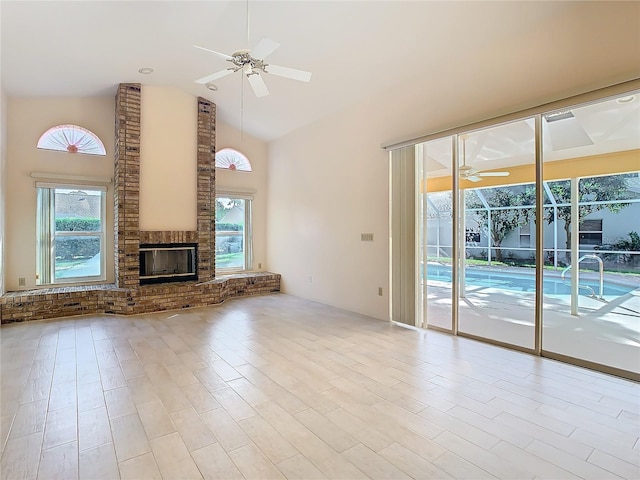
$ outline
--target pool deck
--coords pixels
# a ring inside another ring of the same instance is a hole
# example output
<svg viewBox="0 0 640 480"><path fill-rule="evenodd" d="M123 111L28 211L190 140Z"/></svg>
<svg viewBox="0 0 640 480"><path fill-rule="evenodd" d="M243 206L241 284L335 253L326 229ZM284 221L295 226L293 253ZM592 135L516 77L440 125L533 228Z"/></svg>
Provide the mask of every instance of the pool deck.
<svg viewBox="0 0 640 480"><path fill-rule="evenodd" d="M603 301L579 294L579 314L575 316L570 314L570 295L545 294L543 310L543 350L635 372L640 372L640 276L625 275L624 284L628 285L631 280L636 288L627 294L615 296L605 295ZM533 349L534 331L535 293L509 291L491 287L466 286L464 297L460 299L459 328L461 332ZM450 329L451 307L451 283L429 280L427 287L428 304L427 317L428 324ZM526 274L520 269L500 269L489 269L493 273L509 273ZM614 280L622 284L619 273L605 277L605 282Z"/></svg>

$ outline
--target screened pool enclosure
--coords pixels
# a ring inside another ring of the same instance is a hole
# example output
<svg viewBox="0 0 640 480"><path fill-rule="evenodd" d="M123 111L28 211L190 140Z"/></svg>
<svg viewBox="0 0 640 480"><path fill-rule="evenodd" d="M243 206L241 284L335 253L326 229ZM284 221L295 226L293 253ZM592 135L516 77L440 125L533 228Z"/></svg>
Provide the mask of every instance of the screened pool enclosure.
<svg viewBox="0 0 640 480"><path fill-rule="evenodd" d="M500 262L506 265L535 268L535 183L466 189L464 195L465 230L464 253L466 258L490 265ZM602 259L607 272L634 272L633 267L640 268L640 225L634 228L634 223L640 216L640 174L635 173L582 178L578 183L579 237L578 241L580 256L595 254ZM570 186L569 180L543 181L544 208L543 219L546 224L543 240L544 264L558 269L570 265L571 251L570 245L571 203L567 196ZM450 225L452 221L452 191L426 193L426 214L433 227L426 232L426 255L429 261L439 262L452 256L452 241ZM598 269L598 262L594 261L580 266L584 269Z"/></svg>
<svg viewBox="0 0 640 480"><path fill-rule="evenodd" d="M639 82L632 82L506 117L389 147L391 186L391 316L394 321L424 328L434 328L550 357L634 379L640 379L640 99Z"/></svg>

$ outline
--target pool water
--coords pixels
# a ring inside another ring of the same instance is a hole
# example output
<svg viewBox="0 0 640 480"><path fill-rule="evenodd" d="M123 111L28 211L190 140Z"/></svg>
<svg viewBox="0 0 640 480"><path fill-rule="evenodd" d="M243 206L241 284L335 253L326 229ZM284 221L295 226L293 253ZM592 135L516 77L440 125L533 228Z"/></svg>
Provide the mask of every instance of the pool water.
<svg viewBox="0 0 640 480"><path fill-rule="evenodd" d="M465 282L467 286L496 288L510 291L531 293L535 292L535 276L508 272L493 272L468 266L465 270ZM543 283L543 294L571 295L569 276L566 279L567 284L562 283L561 278L545 275ZM427 264L427 280L436 280L451 283L451 267L438 264ZM605 277L603 296L619 296L624 295L636 289L634 285L625 285L608 283ZM599 283L581 280L579 284L589 286L599 295ZM580 287L579 294L588 296L592 292Z"/></svg>

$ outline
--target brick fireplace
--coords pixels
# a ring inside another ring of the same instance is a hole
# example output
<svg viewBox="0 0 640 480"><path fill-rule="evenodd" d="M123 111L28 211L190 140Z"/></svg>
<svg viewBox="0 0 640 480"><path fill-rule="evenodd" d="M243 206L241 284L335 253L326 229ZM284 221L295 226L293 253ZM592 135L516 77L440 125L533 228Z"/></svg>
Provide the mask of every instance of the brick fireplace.
<svg viewBox="0 0 640 480"><path fill-rule="evenodd" d="M2 323L96 313L121 314L127 315L217 304L230 297L266 294L280 291L280 275L267 272L246 273L215 278L215 175L216 105L202 97L197 99L197 213L196 231L141 231L139 225L140 167L141 84L128 83L119 85L116 96L114 180L114 241L115 285L70 286L8 293L0 298L0 319ZM140 284L140 245L163 245L176 244L195 244L197 251L196 280L178 283Z"/></svg>
<svg viewBox="0 0 640 480"><path fill-rule="evenodd" d="M114 224L115 234L115 268L116 286L123 288L136 288L140 286L139 244L197 243L197 282L207 282L215 277L215 207L215 152L216 130L216 105L200 96L197 100L197 231L173 231L167 232L139 231L140 162L141 84L121 84L116 95L116 122L114 184L115 218Z"/></svg>

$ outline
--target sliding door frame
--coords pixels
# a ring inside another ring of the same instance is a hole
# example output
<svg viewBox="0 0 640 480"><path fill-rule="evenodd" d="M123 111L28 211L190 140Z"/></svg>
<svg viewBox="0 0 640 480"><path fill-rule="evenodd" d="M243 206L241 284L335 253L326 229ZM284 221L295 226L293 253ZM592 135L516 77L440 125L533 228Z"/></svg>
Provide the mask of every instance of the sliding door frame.
<svg viewBox="0 0 640 480"><path fill-rule="evenodd" d="M450 136L452 140L452 212L453 216L452 267L452 299L451 330L426 324L426 328L442 331L458 336L470 338L484 342L549 358L633 380L640 381L640 373L634 372L552 352L545 350L543 344L543 315L544 295L543 291L544 257L544 203L542 129L542 115L551 111L594 102L640 89L640 78L630 81L519 111L499 117L484 120L470 124L425 135L401 142L381 146L386 150L391 151ZM458 169L459 159L458 143L460 134L523 119L528 117L535 120L535 166L536 206L535 221L537 226L535 247L536 251L536 267L535 280L536 294L534 308L534 348L528 348L460 332L459 321L461 251L461 228L460 181ZM421 325L426 317L426 306L415 310L425 313L420 320L416 319L416 325ZM423 294L422 287L417 286L415 294ZM422 193L418 189L417 198ZM416 253L421 248L417 244ZM419 268L416 278L420 278ZM416 298L416 306L421 302ZM416 207L420 200L416 198ZM415 259L422 257L418 254ZM420 243L417 238L416 244Z"/></svg>

